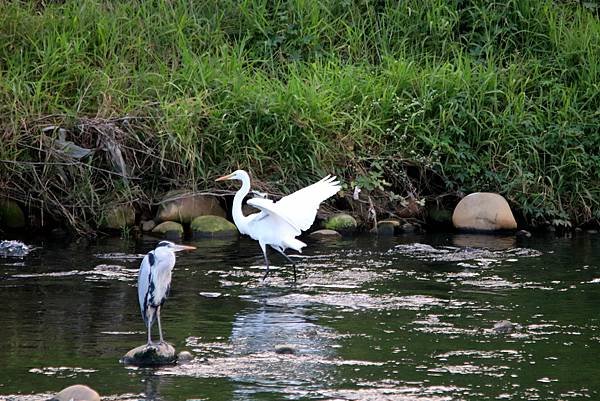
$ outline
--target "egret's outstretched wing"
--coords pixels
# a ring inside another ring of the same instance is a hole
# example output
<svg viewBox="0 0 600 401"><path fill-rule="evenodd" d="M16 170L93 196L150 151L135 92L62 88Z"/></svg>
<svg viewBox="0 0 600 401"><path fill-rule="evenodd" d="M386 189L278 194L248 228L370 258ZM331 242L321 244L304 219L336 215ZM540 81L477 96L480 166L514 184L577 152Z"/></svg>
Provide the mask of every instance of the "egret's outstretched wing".
<svg viewBox="0 0 600 401"><path fill-rule="evenodd" d="M142 261L138 275L138 298L140 306L140 310L143 318L146 323L147 318L146 309L146 297L150 286L151 272L151 266L155 261L154 253L151 251L146 255Z"/></svg>
<svg viewBox="0 0 600 401"><path fill-rule="evenodd" d="M248 204L257 208L267 213L275 215L287 223L298 232L306 230L311 226L314 221L320 203L338 192L341 188L336 177L328 176L317 182L311 185L282 198L275 203L268 199L254 198L247 201Z"/></svg>

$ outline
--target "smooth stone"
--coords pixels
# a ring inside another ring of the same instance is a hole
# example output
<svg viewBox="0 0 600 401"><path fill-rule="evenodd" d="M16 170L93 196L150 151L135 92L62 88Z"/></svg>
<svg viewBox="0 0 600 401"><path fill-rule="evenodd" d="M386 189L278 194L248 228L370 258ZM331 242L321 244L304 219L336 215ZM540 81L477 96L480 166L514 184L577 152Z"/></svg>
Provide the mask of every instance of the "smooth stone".
<svg viewBox="0 0 600 401"><path fill-rule="evenodd" d="M517 327L518 329L518 325L506 320L505 320L495 323L492 329L495 332L499 334L509 334L513 332Z"/></svg>
<svg viewBox="0 0 600 401"><path fill-rule="evenodd" d="M297 348L295 345L291 344L279 344L274 347L275 353L280 354L294 354L297 352Z"/></svg>
<svg viewBox="0 0 600 401"><path fill-rule="evenodd" d="M94 390L87 386L79 384L70 386L60 391L52 400L55 401L100 401L100 397L98 393Z"/></svg>
<svg viewBox="0 0 600 401"><path fill-rule="evenodd" d="M512 230L518 227L507 201L501 195L494 193L473 193L463 198L458 204L454 210L452 220L455 227L462 230L489 231L508 230Z"/></svg>
<svg viewBox="0 0 600 401"><path fill-rule="evenodd" d="M182 225L176 222L167 221L157 225L152 231L153 234L159 234L167 239L178 240L183 236L184 230Z"/></svg>
<svg viewBox="0 0 600 401"><path fill-rule="evenodd" d="M217 197L209 195L198 195L182 192L174 191L167 194L160 206L155 220L160 222L167 221L174 221L182 223L190 223L196 216L213 215L222 217L226 217L225 211L221 206Z"/></svg>
<svg viewBox="0 0 600 401"><path fill-rule="evenodd" d="M532 235L529 231L525 230L519 230L515 235L520 238L528 238L532 237Z"/></svg>
<svg viewBox="0 0 600 401"><path fill-rule="evenodd" d="M125 227L130 227L134 225L135 221L135 212L134 208L128 205L120 205L109 209L105 211L104 219L102 227L110 229L121 229Z"/></svg>
<svg viewBox="0 0 600 401"><path fill-rule="evenodd" d="M147 344L137 347L129 351L121 360L122 363L130 365L141 366L156 366L172 364L176 362L177 360L175 348L169 343L164 342L162 343L157 343L149 345Z"/></svg>
<svg viewBox="0 0 600 401"><path fill-rule="evenodd" d="M382 220L378 222L376 231L378 235L387 236L391 236L395 235L398 231L400 227L400 222L396 220L388 219L390 220Z"/></svg>
<svg viewBox="0 0 600 401"><path fill-rule="evenodd" d="M182 364L187 363L193 360L193 356L190 352L186 351L181 351L177 356L177 363Z"/></svg>
<svg viewBox="0 0 600 401"><path fill-rule="evenodd" d="M309 236L321 239L335 239L343 237L340 233L334 230L326 229L321 229L310 233Z"/></svg>
<svg viewBox="0 0 600 401"><path fill-rule="evenodd" d="M15 202L9 199L0 199L0 227L4 227L13 229L22 228L26 226L25 216L20 206Z"/></svg>
<svg viewBox="0 0 600 401"><path fill-rule="evenodd" d="M142 221L141 223L141 227L143 232L150 232L156 227L156 223L152 220L148 220L146 221Z"/></svg>
<svg viewBox="0 0 600 401"><path fill-rule="evenodd" d="M355 218L347 214L341 213L329 217L324 224L324 228L341 232L354 232L357 227L357 222Z"/></svg>
<svg viewBox="0 0 600 401"><path fill-rule="evenodd" d="M203 216L199 216L193 219L190 226L194 238L205 238L203 237L215 238L232 237L238 235L238 231L235 225L224 218L219 216L207 215Z"/></svg>

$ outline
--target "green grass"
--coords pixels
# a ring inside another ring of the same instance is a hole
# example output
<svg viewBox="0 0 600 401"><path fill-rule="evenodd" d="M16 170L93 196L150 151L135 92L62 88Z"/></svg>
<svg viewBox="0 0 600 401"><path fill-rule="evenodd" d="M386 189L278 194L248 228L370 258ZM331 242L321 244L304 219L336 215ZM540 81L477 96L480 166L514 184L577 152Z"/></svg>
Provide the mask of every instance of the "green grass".
<svg viewBox="0 0 600 401"><path fill-rule="evenodd" d="M251 170L254 175L282 190L293 189L327 172L405 196L411 191L417 198L476 191L501 192L529 223L582 224L600 220L600 23L596 7L572 1L511 0L502 2L454 0L403 1L359 0L310 2L305 0L179 1L88 1L41 5L30 2L0 2L0 190L32 205L94 223L105 205L133 202L143 208L161 192L174 187L211 187L214 177L239 167ZM67 128L67 139L96 151L93 156L76 163L48 150L59 132L40 130L51 125ZM111 156L101 148L107 136L118 142L132 178L126 182L112 173ZM71 165L40 165L20 162L71 162ZM66 207L58 212L52 207L60 200Z"/></svg>

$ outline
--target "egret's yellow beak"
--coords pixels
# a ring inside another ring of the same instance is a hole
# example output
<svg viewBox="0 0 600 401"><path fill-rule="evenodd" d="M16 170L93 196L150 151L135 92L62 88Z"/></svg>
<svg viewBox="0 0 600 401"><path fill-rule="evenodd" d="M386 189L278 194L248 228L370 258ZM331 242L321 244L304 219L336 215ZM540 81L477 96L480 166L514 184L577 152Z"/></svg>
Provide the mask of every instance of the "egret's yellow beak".
<svg viewBox="0 0 600 401"><path fill-rule="evenodd" d="M218 178L214 181L221 181L225 180L232 179L232 178L234 174L232 173L233 174L226 175Z"/></svg>

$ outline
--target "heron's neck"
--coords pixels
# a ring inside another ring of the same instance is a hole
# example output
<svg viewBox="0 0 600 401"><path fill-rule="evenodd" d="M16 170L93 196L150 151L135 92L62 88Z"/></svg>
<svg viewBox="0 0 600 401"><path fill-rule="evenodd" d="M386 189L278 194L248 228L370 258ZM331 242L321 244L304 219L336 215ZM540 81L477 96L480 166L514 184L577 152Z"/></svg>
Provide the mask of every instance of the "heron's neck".
<svg viewBox="0 0 600 401"><path fill-rule="evenodd" d="M250 183L249 179L245 180L242 180L242 186L237 192L235 196L233 201L232 216L235 223L239 230L244 233L247 222L247 217L243 215L242 208L242 202L245 197L250 191Z"/></svg>

